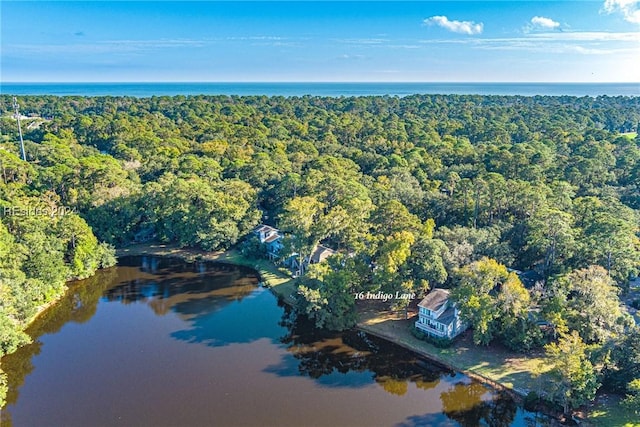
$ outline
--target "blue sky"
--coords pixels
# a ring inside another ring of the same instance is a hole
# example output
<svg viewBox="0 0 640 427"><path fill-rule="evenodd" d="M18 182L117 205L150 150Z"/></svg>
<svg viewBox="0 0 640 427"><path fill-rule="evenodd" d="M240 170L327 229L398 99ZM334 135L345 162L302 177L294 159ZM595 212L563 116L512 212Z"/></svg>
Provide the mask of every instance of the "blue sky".
<svg viewBox="0 0 640 427"><path fill-rule="evenodd" d="M49 1L1 1L1 25L0 77L2 81L74 82L113 81L255 81L474 82L640 82L640 0L556 1L459 1L253 2Z"/></svg>

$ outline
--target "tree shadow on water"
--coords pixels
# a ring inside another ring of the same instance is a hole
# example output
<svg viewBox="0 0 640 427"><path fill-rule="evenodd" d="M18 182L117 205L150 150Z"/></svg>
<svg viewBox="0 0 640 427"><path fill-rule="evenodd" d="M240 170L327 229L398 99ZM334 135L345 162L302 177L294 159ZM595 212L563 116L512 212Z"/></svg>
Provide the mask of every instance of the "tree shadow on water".
<svg viewBox="0 0 640 427"><path fill-rule="evenodd" d="M480 383L474 381L470 383L458 382L446 391L442 392L440 396L443 408L443 413L451 420L464 427L488 426L495 427L507 427L513 424L518 408L516 402L507 394L503 392L492 391Z"/></svg>
<svg viewBox="0 0 640 427"><path fill-rule="evenodd" d="M292 314L285 314L281 323L287 327L287 333L280 340L286 347L288 353L282 357L279 363L267 367L264 371L280 376L304 376L314 379L318 385L329 387L341 387L358 388L378 384L392 394L405 394L409 382L413 382L425 389L427 384L436 382L445 372L408 351L384 341L355 330L340 332L332 332L315 328L309 320L301 316L296 317Z"/></svg>

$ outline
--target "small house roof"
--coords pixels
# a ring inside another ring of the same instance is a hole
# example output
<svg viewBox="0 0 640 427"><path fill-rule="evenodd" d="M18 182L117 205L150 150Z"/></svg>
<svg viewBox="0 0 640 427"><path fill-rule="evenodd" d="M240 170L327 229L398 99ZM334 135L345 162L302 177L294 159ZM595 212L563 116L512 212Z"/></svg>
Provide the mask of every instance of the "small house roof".
<svg viewBox="0 0 640 427"><path fill-rule="evenodd" d="M279 239L282 237L278 232L274 233L275 234L270 235L264 239L264 243L270 243Z"/></svg>
<svg viewBox="0 0 640 427"><path fill-rule="evenodd" d="M262 224L260 224L254 229L254 233L256 233L258 234L262 232L266 232L264 233L271 231L275 232L279 232L279 230L275 228L268 225Z"/></svg>
<svg viewBox="0 0 640 427"><path fill-rule="evenodd" d="M433 311L437 311L448 301L450 294L448 290L436 288L431 291L417 306Z"/></svg>
<svg viewBox="0 0 640 427"><path fill-rule="evenodd" d="M323 261L327 258L335 254L337 252L330 248L326 247L322 245L317 245L310 257L311 262L315 263L319 263Z"/></svg>

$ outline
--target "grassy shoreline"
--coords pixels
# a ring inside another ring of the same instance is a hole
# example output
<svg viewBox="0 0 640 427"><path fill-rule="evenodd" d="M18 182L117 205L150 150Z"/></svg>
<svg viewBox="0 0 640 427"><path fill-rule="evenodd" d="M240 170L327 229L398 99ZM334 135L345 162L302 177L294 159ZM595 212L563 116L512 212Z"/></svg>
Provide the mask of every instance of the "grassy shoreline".
<svg viewBox="0 0 640 427"><path fill-rule="evenodd" d="M458 371L487 383L498 389L509 391L520 396L525 396L537 380L530 373L536 363L542 363L542 358L514 354L504 350L496 350L492 348L479 348L472 344L469 337L459 340L449 349L441 349L414 337L410 332L410 327L414 320L408 319L397 319L389 311L366 308L360 305L358 329L400 345L453 370ZM295 303L292 295L295 291L294 279L267 260L257 260L247 259L235 249L222 252L210 252L162 244L140 244L118 249L116 253L117 257L126 256L149 255L175 257L190 261L201 260L228 263L250 267L258 271L263 282L279 297L289 304Z"/></svg>
<svg viewBox="0 0 640 427"><path fill-rule="evenodd" d="M295 302L293 295L296 290L293 279L290 275L286 274L286 270L282 270L275 266L272 262L262 259L258 260L245 258L240 252L234 249L226 251L209 252L197 249L189 248L181 248L175 245L154 243L152 244L141 244L120 248L116 250L116 257L129 256L135 256L148 255L179 258L189 262L192 262L197 260L218 262L249 267L257 271L263 284L270 288L273 292L285 302L291 305Z"/></svg>
<svg viewBox="0 0 640 427"><path fill-rule="evenodd" d="M360 304L358 308L359 316L358 329L406 348L434 362L487 384L496 389L505 391L517 398L525 397L530 391L537 391L544 382L551 381L549 374L551 367L545 364L542 351L525 355L513 352L498 346L482 347L475 346L468 331L456 340L450 348L440 349L411 335L410 328L415 319L400 318L387 310ZM165 244L154 244L133 245L116 250L116 257L148 255L179 258L191 262L198 260L219 262L250 267L258 272L262 281L272 292L286 303L291 305L295 303L294 295L296 290L294 279L283 269L279 269L270 261L245 258L239 251L232 249L227 251L211 252ZM607 401L594 404L588 410L588 420L583 422L583 426L610 426L639 427L618 403Z"/></svg>

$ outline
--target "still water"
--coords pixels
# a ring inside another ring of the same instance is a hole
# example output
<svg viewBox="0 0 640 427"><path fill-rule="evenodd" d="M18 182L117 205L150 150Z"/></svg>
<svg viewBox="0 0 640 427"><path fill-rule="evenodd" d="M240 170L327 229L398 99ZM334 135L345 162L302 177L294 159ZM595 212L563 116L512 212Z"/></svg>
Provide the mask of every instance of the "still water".
<svg viewBox="0 0 640 427"><path fill-rule="evenodd" d="M315 331L305 319L298 319L266 289L259 286L259 279L253 270L217 264L193 263L149 257L122 258L119 265L73 285L65 298L45 312L29 331L34 343L1 360L9 379L8 404L2 412L2 426L101 426L127 425L136 426L190 425L232 426L540 426L534 415L518 407L511 399L461 375L446 371L404 349L353 330L342 334Z"/></svg>

